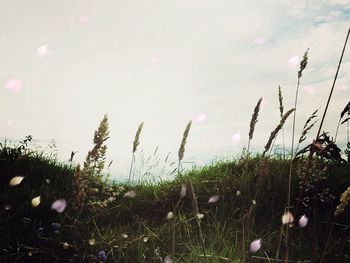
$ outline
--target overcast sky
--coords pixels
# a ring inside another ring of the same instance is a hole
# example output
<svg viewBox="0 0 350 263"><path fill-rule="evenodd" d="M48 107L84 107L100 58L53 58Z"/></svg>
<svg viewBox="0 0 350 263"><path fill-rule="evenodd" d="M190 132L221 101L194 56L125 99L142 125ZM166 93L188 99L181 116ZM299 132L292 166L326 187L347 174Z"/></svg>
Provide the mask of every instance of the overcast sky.
<svg viewBox="0 0 350 263"><path fill-rule="evenodd" d="M180 0L126 1L110 0L54 1L34 0L30 1L0 0L0 137L20 140L30 133L38 144L47 145L53 138L57 143L59 160L68 160L72 150L77 151L76 161L82 161L92 145L93 134L104 114L108 114L110 126L107 161L114 160L111 168L113 178L127 178L133 141L138 124L145 121L139 150L143 150L146 159L159 146L158 152L161 164L169 151L170 159L175 161L184 128L190 119L194 121L186 149L185 160L201 165L218 158L229 157L239 153L247 143L250 118L258 98L263 97L262 107L252 143L252 150L261 151L271 132L279 122L278 97L278 85L281 85L286 109L293 107L299 63L305 51L309 47L309 63L302 78L297 116L297 138L307 117L316 109L325 105L350 22L350 0L311 0L299 1L265 0L256 1L208 0ZM350 99L350 47L345 54L333 99L325 123L325 130L334 133L340 112ZM291 117L285 128L286 145L290 147ZM340 144L345 142L345 126L340 131ZM282 144L280 136L276 144Z"/></svg>

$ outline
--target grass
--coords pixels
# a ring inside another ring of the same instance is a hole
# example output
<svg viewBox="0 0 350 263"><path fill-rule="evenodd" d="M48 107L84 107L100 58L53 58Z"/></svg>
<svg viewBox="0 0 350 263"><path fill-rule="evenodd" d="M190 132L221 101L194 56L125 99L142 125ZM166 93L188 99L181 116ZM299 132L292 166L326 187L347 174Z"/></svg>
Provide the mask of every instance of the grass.
<svg viewBox="0 0 350 263"><path fill-rule="evenodd" d="M262 238L263 248L255 254L245 251L248 262L260 262L258 257L274 257L278 242L280 224L286 201L289 161L282 158L267 159L268 175L260 185L264 190L257 197L255 188L262 156L238 159L233 161L218 162L200 169L194 169L170 181L164 181L157 184L140 184L132 186L128 184L107 184L117 194L115 200L94 213L86 211L81 214L80 223L75 222L75 212L70 206L73 202L73 193L74 165L60 163L56 160L34 152L17 154L10 153L12 148L6 146L0 150L1 186L1 204L11 204L12 208L8 211L1 210L1 244L4 262L31 260L38 262L53 262L57 259L76 262L95 262L98 251L105 250L108 262L161 262L171 251L171 237L172 221L164 219L168 212L172 211L178 199L182 184L188 185L188 178L191 178L196 191L199 210L204 215L201 224L207 262L237 262L241 254L241 237L240 213L250 208L253 199L256 198L255 213L253 224L244 241L246 248L255 238ZM193 211L191 197L187 194L179 207L176 222L176 254L173 258L173 262L205 262L197 224ZM308 230L301 229L297 229L290 248L290 260L311 260ZM315 211L321 217L312 219L312 230L318 235L317 242L320 248L324 245L326 237L322 231L328 219L334 211L335 202L323 204L320 200ZM344 259L349 245L345 241L349 236L348 230L341 230L348 224L349 214L346 210L336 228L336 235L332 243ZM56 198L66 198L68 204L66 212L59 214L49 209L51 204ZM17 187L9 187L8 182L15 175L22 175L26 178ZM30 206L31 198L38 195L42 197L42 203L36 208ZM52 222L61 223L61 230L58 235L54 234L51 227ZM125 192L132 189L137 193L135 198L123 198ZM219 193L220 199L216 203L208 204L209 197ZM296 196L299 185L295 182L292 186L292 201ZM298 171L293 170L293 178L298 179ZM88 239L95 239L95 243L89 246ZM294 167L298 167L304 161L300 159ZM336 187L338 193L340 185L331 187L330 192ZM37 232L40 227L44 227L42 231ZM349 180L342 185L349 184Z"/></svg>
<svg viewBox="0 0 350 263"><path fill-rule="evenodd" d="M344 152L348 157L347 161L341 158L342 152L327 133L320 133L334 87L340 65L340 61L316 139L298 153L294 153L294 139L298 91L302 74L307 64L307 51L299 68L295 107L283 114L282 95L279 91L281 121L278 126L273 130L262 154L253 155L249 151L260 108L261 98L257 104L251 119L248 144L240 156L232 160L219 161L207 166L186 171L181 170L186 145L192 122L187 123L178 153L178 169L171 167L174 177L170 180L159 180L151 177L151 173L159 163L157 147L153 155L158 164L149 168L140 180L131 182L134 173L133 166L143 122L139 125L133 145L132 158L128 183L113 183L102 171L105 166L106 142L109 138L108 119L106 114L93 138L94 146L88 153L82 169L72 163L73 154L69 163L59 163L54 152L33 150L29 147L32 137L28 136L18 145L0 144L0 248L1 262L118 262L122 263L143 262L205 262L349 262L350 240L349 220L350 150L349 141ZM286 156L283 142L283 154L270 156L272 145L288 117L294 111L291 156ZM314 125L311 120L317 116L315 111L305 124L299 143L305 140L308 132ZM63 199L67 206L61 211L53 208L52 204ZM339 122L350 114L346 105ZM288 223L281 220L287 212ZM33 198L41 201L33 206ZM303 223L299 222L300 217L308 220ZM163 169L168 160L168 155L165 159ZM14 181L14 177L24 179ZM349 118L342 121L349 123Z"/></svg>

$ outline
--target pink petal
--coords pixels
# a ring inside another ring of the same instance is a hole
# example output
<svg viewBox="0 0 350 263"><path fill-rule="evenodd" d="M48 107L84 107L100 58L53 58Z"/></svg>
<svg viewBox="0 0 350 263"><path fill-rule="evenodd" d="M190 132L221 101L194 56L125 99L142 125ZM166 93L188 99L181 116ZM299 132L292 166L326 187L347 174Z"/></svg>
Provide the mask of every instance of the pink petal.
<svg viewBox="0 0 350 263"><path fill-rule="evenodd" d="M201 114L197 115L197 116L193 118L193 121L196 123L201 123L205 121L206 117L206 115L204 114Z"/></svg>
<svg viewBox="0 0 350 263"><path fill-rule="evenodd" d="M82 23L89 23L90 21L90 17L88 16L83 16L79 17L79 22Z"/></svg>
<svg viewBox="0 0 350 263"><path fill-rule="evenodd" d="M21 91L22 87L22 81L19 79L15 79L15 78L13 79L9 79L6 83L6 89L7 89L13 93L19 93L17 92Z"/></svg>
<svg viewBox="0 0 350 263"><path fill-rule="evenodd" d="M288 64L289 68L293 69L297 67L299 64L300 63L299 58L298 56L294 56L290 58L289 57Z"/></svg>
<svg viewBox="0 0 350 263"><path fill-rule="evenodd" d="M308 85L304 87L305 91L310 95L314 95L316 94L316 90L315 86L311 85Z"/></svg>
<svg viewBox="0 0 350 263"><path fill-rule="evenodd" d="M219 195L213 195L215 196L211 196L208 201L208 203L215 203L220 199Z"/></svg>
<svg viewBox="0 0 350 263"><path fill-rule="evenodd" d="M257 239L253 241L250 245L249 250L253 253L257 252L261 247L261 239Z"/></svg>
<svg viewBox="0 0 350 263"><path fill-rule="evenodd" d="M160 58L156 57L157 58L152 58L151 63L154 64L159 64L160 62Z"/></svg>
<svg viewBox="0 0 350 263"><path fill-rule="evenodd" d="M52 210L56 210L58 213L62 213L65 209L67 205L66 200L64 199L59 199L55 201L52 204L51 208Z"/></svg>
<svg viewBox="0 0 350 263"><path fill-rule="evenodd" d="M47 45L41 45L43 46L39 46L36 51L36 54L38 58L42 58L47 55L49 50L48 49Z"/></svg>
<svg viewBox="0 0 350 263"><path fill-rule="evenodd" d="M238 144L240 142L241 138L240 133L237 133L232 136L232 140L233 144Z"/></svg>
<svg viewBox="0 0 350 263"><path fill-rule="evenodd" d="M256 44L261 45L265 43L266 43L267 39L265 37L261 36L257 37L256 37L253 42Z"/></svg>
<svg viewBox="0 0 350 263"><path fill-rule="evenodd" d="M304 215L300 218L299 222L299 226L302 228L303 228L307 225L308 221L308 217L307 219L306 215Z"/></svg>

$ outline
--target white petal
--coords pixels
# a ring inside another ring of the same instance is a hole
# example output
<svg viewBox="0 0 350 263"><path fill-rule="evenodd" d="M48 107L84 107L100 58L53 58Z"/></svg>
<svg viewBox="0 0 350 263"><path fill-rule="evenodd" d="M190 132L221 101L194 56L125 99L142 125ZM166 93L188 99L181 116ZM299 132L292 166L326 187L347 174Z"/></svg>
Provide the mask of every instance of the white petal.
<svg viewBox="0 0 350 263"><path fill-rule="evenodd" d="M174 217L173 212L169 212L166 217L166 219L170 220L171 219Z"/></svg>
<svg viewBox="0 0 350 263"><path fill-rule="evenodd" d="M282 217L282 223L285 224L292 224L294 220L294 219L293 215L289 212L285 212L283 216Z"/></svg>

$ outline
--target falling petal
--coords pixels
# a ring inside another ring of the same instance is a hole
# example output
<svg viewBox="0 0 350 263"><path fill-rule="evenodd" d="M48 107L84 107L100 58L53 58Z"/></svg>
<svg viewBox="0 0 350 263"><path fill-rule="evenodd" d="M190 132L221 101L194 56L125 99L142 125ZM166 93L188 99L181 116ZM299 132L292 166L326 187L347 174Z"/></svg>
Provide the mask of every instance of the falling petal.
<svg viewBox="0 0 350 263"><path fill-rule="evenodd" d="M148 237L144 237L143 240L143 242L146 242L144 243L148 242L149 237L148 239Z"/></svg>
<svg viewBox="0 0 350 263"><path fill-rule="evenodd" d="M256 44L261 45L265 43L266 43L267 39L265 37L261 36L257 37L256 37L253 42Z"/></svg>
<svg viewBox="0 0 350 263"><path fill-rule="evenodd" d="M59 230L55 230L54 233L58 235L60 232Z"/></svg>
<svg viewBox="0 0 350 263"><path fill-rule="evenodd" d="M7 211L11 210L12 206L8 204L9 205L5 205L5 207L4 207L6 211Z"/></svg>
<svg viewBox="0 0 350 263"><path fill-rule="evenodd" d="M195 216L200 220L205 216L203 214L199 213Z"/></svg>
<svg viewBox="0 0 350 263"><path fill-rule="evenodd" d="M298 56L294 56L288 59L288 64L289 68L293 69L297 67L299 64L300 63L299 58Z"/></svg>
<svg viewBox="0 0 350 263"><path fill-rule="evenodd" d="M71 245L67 242L63 242L65 243L62 243L64 249L68 249Z"/></svg>
<svg viewBox="0 0 350 263"><path fill-rule="evenodd" d="M88 241L89 245L93 246L95 244L96 240L92 238L93 239L89 239Z"/></svg>
<svg viewBox="0 0 350 263"><path fill-rule="evenodd" d="M41 202L41 198L42 197L38 196L34 198L33 198L31 202L31 204L33 207L37 207L40 203Z"/></svg>
<svg viewBox="0 0 350 263"><path fill-rule="evenodd" d="M187 192L187 188L186 185L183 184L181 187L180 196L181 198L185 197Z"/></svg>
<svg viewBox="0 0 350 263"><path fill-rule="evenodd" d="M157 58L152 58L151 63L154 64L159 64L160 62L160 58L156 57Z"/></svg>
<svg viewBox="0 0 350 263"><path fill-rule="evenodd" d="M206 115L204 114L200 114L198 115L193 118L193 122L197 123L201 123L205 121L206 117Z"/></svg>
<svg viewBox="0 0 350 263"><path fill-rule="evenodd" d="M255 240L251 243L249 248L250 252L255 253L261 248L261 239L257 239Z"/></svg>
<svg viewBox="0 0 350 263"><path fill-rule="evenodd" d="M241 137L240 133L237 133L232 136L232 140L233 144L238 144L240 142L241 138Z"/></svg>
<svg viewBox="0 0 350 263"><path fill-rule="evenodd" d="M50 184L50 179L47 179L45 180L47 184Z"/></svg>
<svg viewBox="0 0 350 263"><path fill-rule="evenodd" d="M236 192L236 196L240 196L241 194L241 193L238 189Z"/></svg>
<svg viewBox="0 0 350 263"><path fill-rule="evenodd" d="M252 201L253 206L254 205L256 205L256 200L254 198Z"/></svg>
<svg viewBox="0 0 350 263"><path fill-rule="evenodd" d="M289 212L285 212L282 217L282 224L289 224L293 223L294 219L293 215Z"/></svg>
<svg viewBox="0 0 350 263"><path fill-rule="evenodd" d="M172 259L171 259L170 255L167 255L164 259L164 263L172 263Z"/></svg>
<svg viewBox="0 0 350 263"><path fill-rule="evenodd" d="M79 22L83 24L84 23L85 24L90 22L90 17L88 16L82 16L80 17L79 18Z"/></svg>
<svg viewBox="0 0 350 263"><path fill-rule="evenodd" d="M124 194L124 198L132 198L136 197L136 192L132 190L130 191L129 191Z"/></svg>
<svg viewBox="0 0 350 263"><path fill-rule="evenodd" d="M22 81L19 79L9 79L6 83L6 90L7 88L10 92L15 93L19 93L17 92L21 91L22 87Z"/></svg>
<svg viewBox="0 0 350 263"><path fill-rule="evenodd" d="M47 45L41 45L43 46L39 46L36 51L36 54L38 58L42 58L46 56L47 55L49 50L48 49Z"/></svg>
<svg viewBox="0 0 350 263"><path fill-rule="evenodd" d="M303 215L300 219L299 221L299 225L302 229L303 228L307 225L308 221L308 217L305 216L307 215Z"/></svg>
<svg viewBox="0 0 350 263"><path fill-rule="evenodd" d="M266 98L263 97L261 102L261 106L260 107L262 110L266 108L267 104L267 102Z"/></svg>
<svg viewBox="0 0 350 263"><path fill-rule="evenodd" d="M208 204L212 203L216 203L220 198L219 195L214 195L210 197L208 201Z"/></svg>
<svg viewBox="0 0 350 263"><path fill-rule="evenodd" d="M315 95L316 93L316 88L312 85L308 85L304 87L304 88L309 95Z"/></svg>
<svg viewBox="0 0 350 263"><path fill-rule="evenodd" d="M168 212L168 215L167 213L166 219L170 220L170 218L171 220L174 216L173 212Z"/></svg>
<svg viewBox="0 0 350 263"><path fill-rule="evenodd" d="M52 210L56 210L58 213L62 213L65 209L67 205L66 200L64 199L59 199L54 202L53 203L51 207Z"/></svg>
<svg viewBox="0 0 350 263"><path fill-rule="evenodd" d="M16 176L12 178L9 183L9 186L15 186L20 184L24 178L23 176Z"/></svg>

